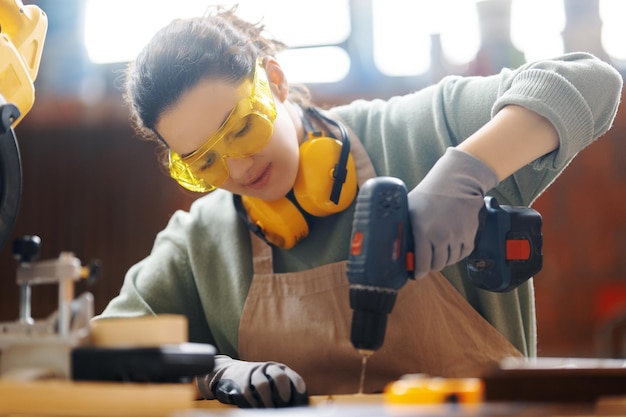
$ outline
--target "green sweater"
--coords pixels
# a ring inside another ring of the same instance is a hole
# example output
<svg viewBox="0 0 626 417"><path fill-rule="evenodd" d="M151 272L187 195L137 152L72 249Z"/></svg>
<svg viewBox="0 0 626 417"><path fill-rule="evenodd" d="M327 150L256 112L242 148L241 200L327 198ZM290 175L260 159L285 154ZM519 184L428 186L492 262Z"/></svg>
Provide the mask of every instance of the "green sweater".
<svg viewBox="0 0 626 417"><path fill-rule="evenodd" d="M448 147L457 145L487 122L503 107L510 104L524 106L546 117L557 128L561 147L506 179L490 192L502 204L529 206L557 177L577 153L610 128L621 96L622 78L612 67L587 54L577 53L533 63L489 77L448 77L437 84L414 93L386 100L358 101L332 109L359 137L374 164L377 174L398 177L411 189L419 182ZM188 212L176 211L165 229L157 235L151 254L129 269L119 295L110 302L100 317L127 317L165 313L182 314L188 317L190 341L214 344L221 353L237 358L239 322L252 276L249 232L236 213L230 192L218 190L195 201ZM443 273L476 310L527 356L536 356L536 328L532 279L511 293L492 293L478 289L466 280L463 262L445 269ZM275 272L293 272L347 259L354 205L339 214L314 220L308 237L289 250L273 248Z"/></svg>

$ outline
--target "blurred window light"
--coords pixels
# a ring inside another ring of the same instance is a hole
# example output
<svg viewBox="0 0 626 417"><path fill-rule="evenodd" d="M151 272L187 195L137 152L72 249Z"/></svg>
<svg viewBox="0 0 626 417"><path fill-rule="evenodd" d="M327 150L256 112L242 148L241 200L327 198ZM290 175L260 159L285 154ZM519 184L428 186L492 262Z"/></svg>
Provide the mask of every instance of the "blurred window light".
<svg viewBox="0 0 626 417"><path fill-rule="evenodd" d="M342 80L349 73L350 58L340 46L350 35L350 0L295 1L291 0L187 0L175 2L162 0L85 0L84 40L89 59L95 63L130 62L156 31L174 19L202 15L212 6L219 4L227 7L238 4L238 15L247 20L262 22L270 36L287 43L289 49L280 54L281 61L288 69L293 82L332 82ZM480 34L476 9L477 0L371 0L373 20L373 51L374 63L380 72L389 76L405 76L425 74L431 66L431 36L439 34L445 59L455 65L463 65L473 60L480 46ZM511 39L514 45L523 52L527 61L551 57L561 54L564 48L561 34L565 25L564 0L511 0ZM602 43L610 57L626 61L626 25L622 24L626 12L626 0L599 0L600 14L603 22Z"/></svg>
<svg viewBox="0 0 626 417"><path fill-rule="evenodd" d="M564 48L561 34L565 26L565 14L563 0L513 0L511 8L511 38L514 45L523 52L526 61L533 61L538 59L551 58L563 53Z"/></svg>
<svg viewBox="0 0 626 417"><path fill-rule="evenodd" d="M249 21L262 21L269 33L277 39L285 43L291 48L326 45L335 45L345 41L351 33L349 0L320 0L310 1L278 0L227 0L218 2L222 4L229 3L238 4L238 15Z"/></svg>
<svg viewBox="0 0 626 417"><path fill-rule="evenodd" d="M373 0L373 40L374 60L377 67L384 74L394 76L419 75L426 72L431 65L431 36L436 34L440 35L444 55L446 59L455 64L465 64L473 59L479 47L479 35L475 1L461 0Z"/></svg>
<svg viewBox="0 0 626 417"><path fill-rule="evenodd" d="M130 61L135 57L143 46L148 43L155 32L175 18L183 18L203 14L207 8L206 1L190 0L176 2L156 0L87 0L84 11L84 42L89 59L94 63L101 64Z"/></svg>
<svg viewBox="0 0 626 417"><path fill-rule="evenodd" d="M344 48L333 46L326 47L318 47L298 49L289 49L280 53L277 58L281 64L287 75L288 81L292 83L330 83L340 81L346 77L350 69L350 58Z"/></svg>
<svg viewBox="0 0 626 417"><path fill-rule="evenodd" d="M267 34L287 44L289 48L336 45L346 40L350 33L350 20L348 0L317 0L313 2L305 2L289 0L226 0L218 1L196 0L173 1L157 0L86 0L84 20L84 42L90 61L100 64L132 61L156 31L166 25L173 19L203 15L211 6L220 5L228 7L238 4L237 14L243 19L264 24ZM316 69L305 69L309 75L314 75L313 79L324 80L323 73L319 71L318 62L330 62L341 54L334 48L304 48L296 53L302 61ZM326 65L325 71L326 79L335 80L343 78L345 69L345 55L337 65ZM295 78L310 82L305 76L294 73ZM305 65L295 66L304 69Z"/></svg>
<svg viewBox="0 0 626 417"><path fill-rule="evenodd" d="M605 50L610 57L620 60L626 60L626 25L624 21L626 17L626 2L623 0L600 0L599 4L600 10L600 16L603 24L602 35L602 43Z"/></svg>

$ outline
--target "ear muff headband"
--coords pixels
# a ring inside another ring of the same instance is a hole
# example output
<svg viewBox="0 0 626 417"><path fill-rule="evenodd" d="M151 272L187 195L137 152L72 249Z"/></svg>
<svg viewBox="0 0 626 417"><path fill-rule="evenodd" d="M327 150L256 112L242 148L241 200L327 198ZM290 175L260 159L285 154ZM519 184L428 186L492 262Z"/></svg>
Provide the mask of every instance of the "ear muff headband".
<svg viewBox="0 0 626 417"><path fill-rule="evenodd" d="M332 172L333 184L329 199L336 204L338 204L340 195L342 191L343 186L346 181L348 170L348 160L350 156L350 143L347 131L343 125L337 121L326 116L316 108L310 107L307 111L335 126L339 129L341 137L341 151L339 155L339 158ZM353 173L356 177L356 174L353 169Z"/></svg>

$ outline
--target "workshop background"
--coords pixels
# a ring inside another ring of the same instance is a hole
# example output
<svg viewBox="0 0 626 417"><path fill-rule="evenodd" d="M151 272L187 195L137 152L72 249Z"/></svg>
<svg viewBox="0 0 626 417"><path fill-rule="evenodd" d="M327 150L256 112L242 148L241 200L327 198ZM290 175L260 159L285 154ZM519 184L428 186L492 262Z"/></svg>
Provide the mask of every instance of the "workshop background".
<svg viewBox="0 0 626 417"><path fill-rule="evenodd" d="M23 191L20 211L12 238L33 233L43 239L39 260L55 258L63 251L73 252L85 265L96 259L102 263L101 277L94 283L78 282L77 294L88 290L95 296L95 312L100 313L108 301L118 293L126 270L149 253L154 239L176 209L186 209L198 196L182 189L162 171L155 158L155 144L138 139L131 128L119 87L125 62L93 63L85 45L88 0L44 0L23 2L40 6L48 15L49 27L36 86L35 106L16 129L22 159ZM459 35L476 42L463 50L455 62L446 51L446 36L433 29L425 40L400 35L432 20L428 13L432 2L448 8L448 1L351 0L315 1L257 1L270 14L292 22L292 32L320 33L319 46L302 40L294 52L330 52L326 57L291 60L306 63L302 77L320 76L322 67L340 72L309 84L315 101L321 105L339 104L358 98L386 98L425 87L448 74L485 75L497 72L503 66L515 67L531 58L530 47L525 50L512 34L514 27L520 33L546 33L543 47L555 47L562 52L586 50L613 64L623 75L626 71L626 48L621 38L615 47L606 34L608 20L626 20L626 15L607 12L621 0L484 0L472 5L476 12L474 32ZM535 278L540 356L605 357L626 357L626 130L626 110L622 104L611 132L585 150L534 206L544 217L544 268ZM119 48L113 38L125 37L129 42L141 34L139 22L166 2L131 0L90 0L115 11L119 18L100 16L98 32L109 52ZM19 291L14 279L17 266L9 244L0 249L0 322L18 319ZM33 286L33 318L46 317L57 308L56 285ZM373 29L383 18L399 24L384 32L403 52L384 55L390 49ZM419 55L420 42L426 45L426 58L418 62L402 63ZM520 19L520 2L533 6L526 20ZM309 14L311 3L324 10L320 20ZM129 21L127 12L140 4L142 14ZM323 15L345 20L345 24L326 24ZM336 28L334 40L324 38L330 27ZM450 24L455 13L451 8L443 20ZM542 27L538 18L551 11ZM192 4L190 0L166 3Z"/></svg>

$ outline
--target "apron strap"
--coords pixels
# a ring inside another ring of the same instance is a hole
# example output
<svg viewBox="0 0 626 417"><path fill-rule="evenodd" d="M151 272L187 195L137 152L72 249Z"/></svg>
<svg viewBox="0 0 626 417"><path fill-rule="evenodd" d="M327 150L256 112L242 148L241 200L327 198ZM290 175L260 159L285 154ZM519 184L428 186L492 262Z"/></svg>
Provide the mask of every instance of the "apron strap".
<svg viewBox="0 0 626 417"><path fill-rule="evenodd" d="M261 238L251 231L250 231L253 261L253 270L255 274L271 274L273 271L273 260L272 247Z"/></svg>

